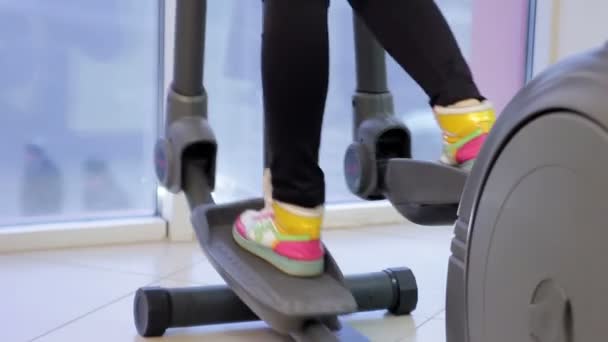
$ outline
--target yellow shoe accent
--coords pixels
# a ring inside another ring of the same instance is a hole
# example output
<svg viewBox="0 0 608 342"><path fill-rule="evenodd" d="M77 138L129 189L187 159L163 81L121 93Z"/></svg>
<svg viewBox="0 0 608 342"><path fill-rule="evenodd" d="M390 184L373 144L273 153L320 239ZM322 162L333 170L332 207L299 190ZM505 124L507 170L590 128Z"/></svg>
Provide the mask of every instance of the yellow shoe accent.
<svg viewBox="0 0 608 342"><path fill-rule="evenodd" d="M450 145L456 143L469 136L477 131L481 130L480 134L488 133L496 121L495 112L492 105L486 101L476 106L460 107L434 107L435 117L443 133L444 144Z"/></svg>
<svg viewBox="0 0 608 342"><path fill-rule="evenodd" d="M290 235L300 235L298 236L306 235L312 240L316 240L320 239L321 226L322 222L322 214L308 216L306 215L299 215L287 209L275 201L273 201L272 206L274 213L275 221L277 224L277 228L281 234Z"/></svg>

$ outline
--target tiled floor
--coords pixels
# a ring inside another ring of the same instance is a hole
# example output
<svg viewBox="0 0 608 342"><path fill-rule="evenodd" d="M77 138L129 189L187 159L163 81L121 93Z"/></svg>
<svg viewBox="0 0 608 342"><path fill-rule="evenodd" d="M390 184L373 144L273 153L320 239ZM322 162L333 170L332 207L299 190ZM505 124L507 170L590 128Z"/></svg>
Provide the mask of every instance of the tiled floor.
<svg viewBox="0 0 608 342"><path fill-rule="evenodd" d="M89 342L124 341L144 341L135 331L132 315L133 292L140 286L155 284L169 287L221 283L221 279L208 263L195 243L156 243L154 244L132 245L0 255L0 323L0 341L14 342L27 341L85 341ZM418 307L411 317L390 317L381 312L357 314L346 318L358 329L373 341L395 341L444 342L444 294L449 242L451 235L451 228L420 228L411 226L387 227L325 232L326 242L346 274L381 270L389 267L408 266L414 270L421 291ZM169 330L163 338L153 341L283 341L280 337L271 333L261 322L243 324Z"/></svg>

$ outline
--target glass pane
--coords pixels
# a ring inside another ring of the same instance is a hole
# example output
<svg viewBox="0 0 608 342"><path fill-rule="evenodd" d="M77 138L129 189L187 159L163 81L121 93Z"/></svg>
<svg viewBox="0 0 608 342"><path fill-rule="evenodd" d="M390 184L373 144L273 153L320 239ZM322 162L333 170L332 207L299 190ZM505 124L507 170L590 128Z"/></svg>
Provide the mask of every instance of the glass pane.
<svg viewBox="0 0 608 342"><path fill-rule="evenodd" d="M1 189L0 206L0 225L131 216L152 215L156 209L156 182L153 174L152 152L157 133L159 109L159 1L119 0L0 0L0 69L2 73L0 80L0 153L5 161L0 164Z"/></svg>
<svg viewBox="0 0 608 342"><path fill-rule="evenodd" d="M208 16L206 45L205 84L209 97L209 118L218 142L218 152L215 200L221 202L257 196L261 193L261 185L263 161L263 113L260 66L260 40L262 20L262 1L221 0L208 2Z"/></svg>
<svg viewBox="0 0 608 342"><path fill-rule="evenodd" d="M218 178L216 197L221 201L225 201L259 195L261 187L262 161L262 113L260 66L261 1L251 1L224 0L209 3L209 14L207 50L206 81L210 97L210 119L219 141ZM321 164L326 175L328 202L353 201L357 199L347 190L342 171L343 154L351 140L351 99L355 85L354 50L351 9L346 1L332 1L330 12L331 73L329 94L326 109L322 141ZM388 68L391 90L394 96L397 113L412 130L414 142L413 151L416 158L431 160L437 159L440 152L440 134L429 108L426 96L392 59L388 58ZM439 4L453 28L465 55L469 55L470 46L472 7L470 0L440 0Z"/></svg>

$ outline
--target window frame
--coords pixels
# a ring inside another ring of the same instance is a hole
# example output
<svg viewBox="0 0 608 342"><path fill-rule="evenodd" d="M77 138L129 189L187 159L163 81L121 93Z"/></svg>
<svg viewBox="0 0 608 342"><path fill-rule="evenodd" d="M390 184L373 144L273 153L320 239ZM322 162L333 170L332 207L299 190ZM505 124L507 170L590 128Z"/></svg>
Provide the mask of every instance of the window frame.
<svg viewBox="0 0 608 342"><path fill-rule="evenodd" d="M559 19L561 4L561 0L545 0L541 1L535 0L530 0L529 30L528 61L527 72L527 81L539 74L542 70L556 62L559 58L558 50L559 44Z"/></svg>
<svg viewBox="0 0 608 342"><path fill-rule="evenodd" d="M151 241L160 241L166 239L168 222L159 211L162 207L163 199L157 195L155 214L147 217L133 217L45 223L35 223L0 227L0 253L9 253L21 251L58 248ZM160 72L158 82L163 85L166 78L165 71L165 18L165 0L158 0L158 35L159 39L157 60ZM160 87L157 95L159 103L157 117L161 124L164 110L162 105L164 102L163 97L165 90ZM162 128L160 124L156 127Z"/></svg>

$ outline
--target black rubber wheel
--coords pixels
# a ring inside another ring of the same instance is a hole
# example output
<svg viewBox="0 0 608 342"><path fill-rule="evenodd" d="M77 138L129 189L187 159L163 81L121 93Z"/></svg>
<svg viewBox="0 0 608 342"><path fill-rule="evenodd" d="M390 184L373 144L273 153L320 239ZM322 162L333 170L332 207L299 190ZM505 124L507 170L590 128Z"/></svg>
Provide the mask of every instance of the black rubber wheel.
<svg viewBox="0 0 608 342"><path fill-rule="evenodd" d="M393 268L385 270L393 282L393 287L395 294L395 300L394 305L387 310L392 314L398 316L403 315L407 315L416 309L418 300L418 289L416 279L413 272L408 268L402 267L404 268Z"/></svg>
<svg viewBox="0 0 608 342"><path fill-rule="evenodd" d="M170 325L171 307L170 297L167 290L159 287L139 288L135 295L134 302L134 319L137 330L140 335L144 337L155 337L162 336Z"/></svg>

